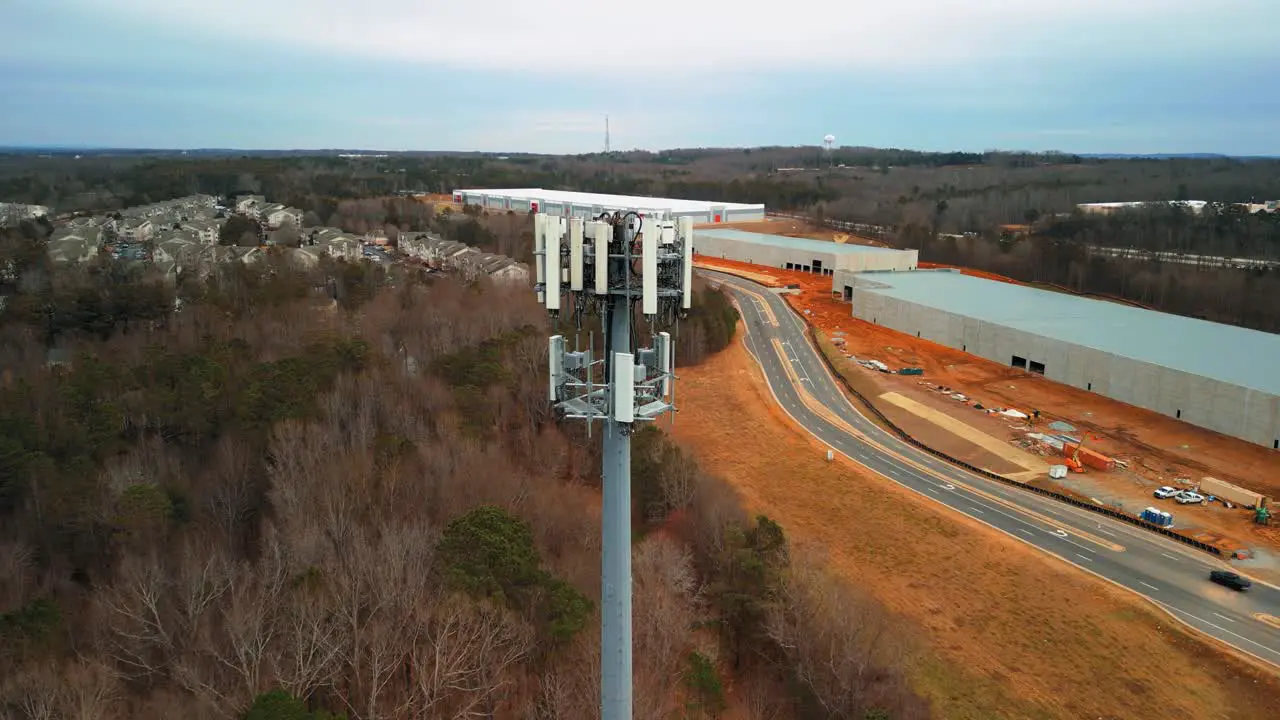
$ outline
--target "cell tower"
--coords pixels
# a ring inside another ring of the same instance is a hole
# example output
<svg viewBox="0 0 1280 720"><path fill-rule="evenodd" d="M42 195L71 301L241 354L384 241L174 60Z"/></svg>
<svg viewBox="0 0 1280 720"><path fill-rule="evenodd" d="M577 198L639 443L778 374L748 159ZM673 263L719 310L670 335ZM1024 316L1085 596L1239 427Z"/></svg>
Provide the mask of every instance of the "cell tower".
<svg viewBox="0 0 1280 720"><path fill-rule="evenodd" d="M668 332L651 333L654 347L632 350L634 305L638 302L649 328L674 322L691 307L693 232L692 218L667 219L659 214L628 212L603 213L591 220L538 213L535 218L536 293L553 318L567 311L578 329L587 313L599 315L606 336L603 354L597 359L593 337L587 349L568 349L562 334L549 338L549 400L560 419L586 420L589 434L596 420L604 425L603 449L601 719L628 720L632 717L632 660L630 436L637 423L652 422L674 410L673 340Z"/></svg>

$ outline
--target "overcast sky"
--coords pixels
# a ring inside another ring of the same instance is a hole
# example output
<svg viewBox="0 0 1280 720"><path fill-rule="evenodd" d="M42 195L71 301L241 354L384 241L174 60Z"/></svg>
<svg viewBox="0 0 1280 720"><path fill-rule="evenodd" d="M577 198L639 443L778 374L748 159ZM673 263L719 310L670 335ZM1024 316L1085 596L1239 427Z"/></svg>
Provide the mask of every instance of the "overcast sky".
<svg viewBox="0 0 1280 720"><path fill-rule="evenodd" d="M1076 152L1207 152L1280 155L1280 9L1275 0L793 0L653 0L611 3L606 0L449 0L2 0L0 56L0 145L78 145L128 147L342 148L559 152L591 152L604 148L604 116L609 114L613 149L816 144L830 132L840 144L935 149L1057 149Z"/></svg>

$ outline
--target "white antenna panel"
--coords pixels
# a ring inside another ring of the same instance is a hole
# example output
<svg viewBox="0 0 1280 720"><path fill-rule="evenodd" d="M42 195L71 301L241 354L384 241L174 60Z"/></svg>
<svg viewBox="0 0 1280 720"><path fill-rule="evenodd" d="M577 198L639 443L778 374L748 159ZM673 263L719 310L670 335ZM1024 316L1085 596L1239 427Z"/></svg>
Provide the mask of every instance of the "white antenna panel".
<svg viewBox="0 0 1280 720"><path fill-rule="evenodd" d="M646 315L657 315L657 283L658 279L657 250L660 237L662 232L659 223L655 220L646 219L642 233L642 283L643 287L642 304L642 312Z"/></svg>
<svg viewBox="0 0 1280 720"><path fill-rule="evenodd" d="M569 228L570 242L570 290L575 291L583 291L583 257L584 223L582 218L575 217L570 220Z"/></svg>
<svg viewBox="0 0 1280 720"><path fill-rule="evenodd" d="M541 284L545 282L545 256L542 254L545 250L546 217L542 213L534 214L534 232L536 267L536 283Z"/></svg>
<svg viewBox="0 0 1280 720"><path fill-rule="evenodd" d="M670 334L664 331L658 333L656 340L656 348L658 367L658 371L664 376L659 384L659 391L660 399L667 398L671 381L669 376L672 370L671 353L671 341Z"/></svg>
<svg viewBox="0 0 1280 720"><path fill-rule="evenodd" d="M546 216L546 260L548 264L545 272L546 294L546 306L548 310L559 310L561 299L561 286L562 273L560 259L560 245L563 232L562 219L557 217Z"/></svg>
<svg viewBox="0 0 1280 720"><path fill-rule="evenodd" d="M682 309L691 309L692 289L693 254L693 219L689 217L682 217L678 219L679 231L683 244L682 269L683 273L682 286Z"/></svg>
<svg viewBox="0 0 1280 720"><path fill-rule="evenodd" d="M552 403L557 402L557 388L562 383L564 374L563 363L563 355L565 344L563 336L556 335L549 338L549 398Z"/></svg>
<svg viewBox="0 0 1280 720"><path fill-rule="evenodd" d="M634 356L629 353L614 353L613 362L614 397L613 402L614 419L618 422L631 423L634 419L635 390L634 385Z"/></svg>
<svg viewBox="0 0 1280 720"><path fill-rule="evenodd" d="M611 226L603 222L592 222L591 226L592 230L591 234L594 240L595 274L595 283L594 290L596 294L608 294L608 244L612 230Z"/></svg>

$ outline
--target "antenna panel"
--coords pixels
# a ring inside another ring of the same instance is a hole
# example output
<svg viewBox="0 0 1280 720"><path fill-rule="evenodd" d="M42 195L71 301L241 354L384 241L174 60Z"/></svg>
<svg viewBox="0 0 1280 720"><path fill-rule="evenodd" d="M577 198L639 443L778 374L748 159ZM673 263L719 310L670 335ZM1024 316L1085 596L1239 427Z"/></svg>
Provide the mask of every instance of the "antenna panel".
<svg viewBox="0 0 1280 720"><path fill-rule="evenodd" d="M545 222L546 218L543 214L539 213L534 215L534 233L536 268L536 283L541 284L545 282L545 256L542 254L545 250Z"/></svg>
<svg viewBox="0 0 1280 720"><path fill-rule="evenodd" d="M555 335L549 338L549 400L554 404L557 400L557 390L564 380L563 356L565 341L563 335Z"/></svg>
<svg viewBox="0 0 1280 720"><path fill-rule="evenodd" d="M664 331L657 334L655 343L656 348L658 371L664 376L659 384L659 392L660 398L665 398L669 394L672 349L670 333Z"/></svg>
<svg viewBox="0 0 1280 720"><path fill-rule="evenodd" d="M575 217L570 220L569 228L570 244L570 291L583 291L583 262L584 223L583 218Z"/></svg>
<svg viewBox="0 0 1280 720"><path fill-rule="evenodd" d="M634 378L634 356L629 353L614 353L613 362L613 376L614 385L613 410L614 418L617 422L630 423L634 421L634 405L635 401Z"/></svg>
<svg viewBox="0 0 1280 720"><path fill-rule="evenodd" d="M679 231L683 244L682 270L683 274L682 285L682 309L691 309L692 289L693 254L693 219L689 217L681 217L678 222L679 226Z"/></svg>
<svg viewBox="0 0 1280 720"><path fill-rule="evenodd" d="M657 315L658 288L657 251L662 230L657 220L646 219L642 228L642 312L646 315Z"/></svg>
<svg viewBox="0 0 1280 720"><path fill-rule="evenodd" d="M546 259L547 265L545 273L546 293L546 306L548 310L559 310L561 301L561 287L562 272L560 258L560 245L563 232L562 218L551 216L545 216L546 244Z"/></svg>
<svg viewBox="0 0 1280 720"><path fill-rule="evenodd" d="M592 222L590 225L592 237L594 241L595 274L594 283L594 290L596 294L606 294L608 290L608 244L612 230L611 226L603 222Z"/></svg>

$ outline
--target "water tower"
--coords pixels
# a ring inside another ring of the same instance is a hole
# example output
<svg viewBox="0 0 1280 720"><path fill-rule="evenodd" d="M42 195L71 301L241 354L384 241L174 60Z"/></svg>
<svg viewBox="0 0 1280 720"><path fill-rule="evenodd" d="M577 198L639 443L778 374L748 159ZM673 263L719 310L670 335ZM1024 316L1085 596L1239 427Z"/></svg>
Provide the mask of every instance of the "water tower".
<svg viewBox="0 0 1280 720"><path fill-rule="evenodd" d="M832 152L835 140L836 140L835 136L831 134L826 134L823 139L823 143L826 157L828 162L828 167L831 167L833 163L832 158Z"/></svg>

